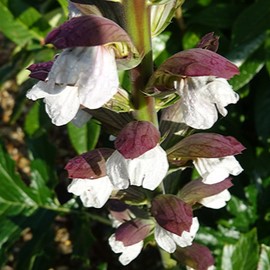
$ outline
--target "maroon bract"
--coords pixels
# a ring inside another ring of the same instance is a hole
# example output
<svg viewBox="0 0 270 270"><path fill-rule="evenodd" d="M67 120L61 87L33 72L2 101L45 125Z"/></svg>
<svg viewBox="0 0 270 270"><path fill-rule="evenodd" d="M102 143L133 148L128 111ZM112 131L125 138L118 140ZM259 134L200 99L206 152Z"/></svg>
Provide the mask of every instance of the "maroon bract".
<svg viewBox="0 0 270 270"><path fill-rule="evenodd" d="M27 69L31 72L29 76L29 77L44 81L45 81L48 76L49 73L52 67L54 62L52 61L47 61L49 62L44 62L30 65Z"/></svg>
<svg viewBox="0 0 270 270"><path fill-rule="evenodd" d="M158 68L157 72L161 73L165 72L171 75L175 75L191 77L198 76L214 76L222 78L229 79L240 72L236 66L228 60L222 56L212 51L199 48L194 48L177 53L168 59Z"/></svg>
<svg viewBox="0 0 270 270"><path fill-rule="evenodd" d="M160 139L160 135L159 132L153 124L149 122L145 121L134 121L126 125L121 131L117 137L115 141L115 148L127 159L133 159L138 157L156 146Z"/></svg>
<svg viewBox="0 0 270 270"><path fill-rule="evenodd" d="M175 253L173 254L176 259L182 264L186 265L192 268L192 269L201 270L208 270L210 266L213 266L215 262L213 257L209 249L206 247L202 245L195 243L194 242L191 246L185 247L184 248L178 247Z"/></svg>
<svg viewBox="0 0 270 270"><path fill-rule="evenodd" d="M181 236L184 230L185 231L189 232L192 222L193 215L191 206L187 204L176 196L174 195L159 195L152 200L151 214L154 216L158 224L162 227L168 231Z"/></svg>
<svg viewBox="0 0 270 270"><path fill-rule="evenodd" d="M112 21L103 17L98 16L94 15L85 16L75 17L71 19L49 33L45 40L45 43L51 43L59 49L63 49L73 47L82 47L86 46L88 47L102 45L114 42L132 42L127 34L119 25Z"/></svg>
<svg viewBox="0 0 270 270"><path fill-rule="evenodd" d="M246 148L242 144L233 137L229 136L224 136L219 134L211 133L197 133L184 138L178 143L170 149L167 150L168 156L168 160L178 159L182 158L186 159L205 158L219 158L234 155L240 154Z"/></svg>
<svg viewBox="0 0 270 270"><path fill-rule="evenodd" d="M108 148L99 148L101 149L96 149L86 153L80 155L75 157L69 161L65 167L65 168L68 172L68 177L70 178L91 179L95 179L100 178L106 175L106 169L105 162L108 157L112 154L113 150Z"/></svg>
<svg viewBox="0 0 270 270"><path fill-rule="evenodd" d="M178 196L186 203L190 205L193 205L200 202L203 198L212 196L218 194L223 191L229 188L233 185L231 181L231 177L226 179L220 182L213 184L206 184L201 181L203 180L195 180L191 181L187 184L179 191Z"/></svg>
<svg viewBox="0 0 270 270"><path fill-rule="evenodd" d="M153 224L148 220L139 219L135 219L126 222L120 225L117 229L115 233L116 240L119 241L123 242L124 246L130 246L135 244L145 239L148 235L153 227Z"/></svg>

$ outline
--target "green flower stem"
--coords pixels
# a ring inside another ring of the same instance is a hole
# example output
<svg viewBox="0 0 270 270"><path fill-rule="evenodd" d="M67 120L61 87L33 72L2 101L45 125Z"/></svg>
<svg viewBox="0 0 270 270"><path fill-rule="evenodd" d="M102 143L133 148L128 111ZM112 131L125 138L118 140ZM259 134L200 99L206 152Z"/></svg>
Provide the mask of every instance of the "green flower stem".
<svg viewBox="0 0 270 270"><path fill-rule="evenodd" d="M63 214L79 215L83 215L82 214L88 217L89 219L94 220L106 225L110 225L111 227L111 222L110 220L99 215L84 211L83 213L80 209L77 210L64 207L50 206L44 205L40 205L39 207L44 209L56 212Z"/></svg>
<svg viewBox="0 0 270 270"><path fill-rule="evenodd" d="M161 248L159 249L162 261L162 262L164 269L173 269L177 264L177 262L173 259L171 258L171 254L170 254L162 249Z"/></svg>
<svg viewBox="0 0 270 270"><path fill-rule="evenodd" d="M145 96L142 92L145 88L148 81L153 72L152 46L151 41L150 10L145 0L123 0L123 2L125 17L126 29L134 43L139 52L144 56L140 64L136 67L130 71L131 80L132 96L132 102L134 106L135 110L134 115L137 120L143 120L151 122L158 127L157 114L155 108L155 101L153 97Z"/></svg>

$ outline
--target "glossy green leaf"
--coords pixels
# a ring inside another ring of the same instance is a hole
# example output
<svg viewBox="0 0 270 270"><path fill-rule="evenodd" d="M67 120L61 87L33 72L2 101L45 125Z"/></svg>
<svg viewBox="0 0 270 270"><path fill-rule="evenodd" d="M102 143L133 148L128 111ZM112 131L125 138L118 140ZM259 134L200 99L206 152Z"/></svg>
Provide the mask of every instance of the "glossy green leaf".
<svg viewBox="0 0 270 270"><path fill-rule="evenodd" d="M239 231L247 231L252 223L256 220L256 216L254 213L254 209L253 209L251 204L238 198L239 197L232 196L232 197L227 206L228 211L233 215L234 215L234 218L229 220L224 221L223 223L227 225L228 227L233 226L237 227Z"/></svg>
<svg viewBox="0 0 270 270"><path fill-rule="evenodd" d="M259 260L257 270L266 270L270 269L270 247L265 245L261 245L261 248Z"/></svg>
<svg viewBox="0 0 270 270"><path fill-rule="evenodd" d="M258 135L258 139L263 142L265 146L269 146L270 144L270 126L269 122L268 117L266 117L270 112L270 92L269 85L270 81L269 76L265 76L262 78L264 79L257 82L257 90L255 94L255 111L254 109L255 117L255 127Z"/></svg>
<svg viewBox="0 0 270 270"><path fill-rule="evenodd" d="M50 27L46 22L42 20L42 16L37 10L32 7L27 5L22 1L15 0L11 1L7 0L0 0L0 15L1 19L0 30L10 39L18 45L22 46L28 42L32 39L36 39L39 40L43 39L45 31Z"/></svg>
<svg viewBox="0 0 270 270"><path fill-rule="evenodd" d="M241 44L248 42L253 39L266 32L266 30L270 28L270 19L269 21L270 13L270 9L269 0L259 0L254 3L246 8L238 17L234 22L232 30L232 41L233 47L237 47Z"/></svg>
<svg viewBox="0 0 270 270"><path fill-rule="evenodd" d="M257 233L255 229L247 233L242 235L239 240L236 244L225 245L223 249L221 269L232 270L237 270L256 269L258 261L259 255L259 245L257 239Z"/></svg>
<svg viewBox="0 0 270 270"><path fill-rule="evenodd" d="M223 28L230 27L232 24L239 11L237 6L228 4L224 4L218 3L220 4L214 4L209 6L202 9L198 13L194 14L190 20L191 23L198 23L204 25L210 26L216 28Z"/></svg>
<svg viewBox="0 0 270 270"><path fill-rule="evenodd" d="M68 16L68 1L64 0L57 0L58 2L61 6L66 17Z"/></svg>
<svg viewBox="0 0 270 270"><path fill-rule="evenodd" d="M232 86L234 90L237 90L249 83L254 77L263 67L265 63L264 56L264 51L263 51L259 49L252 55L240 66L239 71L240 69L240 74L233 77L229 82Z"/></svg>
<svg viewBox="0 0 270 270"><path fill-rule="evenodd" d="M0 215L6 213L13 215L22 211L26 208L31 207L35 207L36 203L33 195L30 188L27 187L15 170L15 166L14 162L4 150L3 146L0 144L0 177L1 181L0 190Z"/></svg>
<svg viewBox="0 0 270 270"><path fill-rule="evenodd" d="M80 128L77 127L71 123L70 122L67 126L68 134L72 145L78 154L81 154L90 150L94 149L97 143L99 137L101 125L94 120L90 120L90 121Z"/></svg>
<svg viewBox="0 0 270 270"><path fill-rule="evenodd" d="M21 230L21 226L33 212L37 208L37 204L35 200L35 196L22 180L15 170L15 163L4 150L3 146L0 144L0 177L1 181L0 188L0 224L1 228L0 233L0 251L2 246L11 239L13 240L17 238ZM16 220L20 215L21 217L17 222ZM0 253L2 257L3 254Z"/></svg>
<svg viewBox="0 0 270 270"><path fill-rule="evenodd" d="M239 67L264 43L267 37L265 33L264 33L260 35L255 37L255 38L241 45L230 50L226 57L227 58Z"/></svg>
<svg viewBox="0 0 270 270"><path fill-rule="evenodd" d="M31 183L30 185L32 189L32 191L36 196L36 202L40 205L55 205L54 200L55 195L52 189L51 191L47 185L49 181L51 181L52 176L50 175L52 174L49 167L48 166L44 161L39 159L36 159L31 162Z"/></svg>
<svg viewBox="0 0 270 270"><path fill-rule="evenodd" d="M46 210L39 209L28 219L26 223L27 227L31 229L32 239L28 241L22 246L18 255L17 261L15 266L17 270L23 270L27 269L36 270L46 270L50 268L50 262L49 257L53 251L50 247L54 241L54 236L51 225L56 215L56 213Z"/></svg>

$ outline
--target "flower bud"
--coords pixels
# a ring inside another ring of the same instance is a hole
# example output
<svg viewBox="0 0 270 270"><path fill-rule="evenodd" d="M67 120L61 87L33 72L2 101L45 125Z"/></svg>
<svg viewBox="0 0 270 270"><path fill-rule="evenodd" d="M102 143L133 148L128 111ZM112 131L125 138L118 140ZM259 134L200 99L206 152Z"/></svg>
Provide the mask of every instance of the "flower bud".
<svg viewBox="0 0 270 270"><path fill-rule="evenodd" d="M45 81L48 76L49 73L52 67L54 62L52 61L47 61L49 62L44 62L30 65L27 69L32 73L29 76L29 77L44 81Z"/></svg>
<svg viewBox="0 0 270 270"><path fill-rule="evenodd" d="M218 36L214 36L214 32L210 32L212 33L208 33L202 37L200 41L197 45L197 48L208 49L208 50L216 52L218 50L219 42L219 38Z"/></svg>

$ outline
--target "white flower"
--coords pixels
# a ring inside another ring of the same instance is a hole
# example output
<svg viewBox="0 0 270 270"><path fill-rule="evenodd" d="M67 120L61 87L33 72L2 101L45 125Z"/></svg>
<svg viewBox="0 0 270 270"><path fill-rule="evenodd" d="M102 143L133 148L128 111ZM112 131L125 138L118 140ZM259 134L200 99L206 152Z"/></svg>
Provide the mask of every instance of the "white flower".
<svg viewBox="0 0 270 270"><path fill-rule="evenodd" d="M202 182L206 184L213 184L218 183L222 181L227 178L231 174L235 176L241 173L243 170L241 166L234 156L229 156L221 158L197 158L194 162L195 167L199 173L203 177ZM226 204L226 202L230 200L231 196L227 189L215 195L203 198L200 203L206 207L216 209L223 208Z"/></svg>
<svg viewBox="0 0 270 270"><path fill-rule="evenodd" d="M203 179L202 181L206 184L214 184L219 182L223 180L229 176L231 174L235 176L241 173L243 170L241 166L234 156L226 156L228 157L216 158L198 158L192 162L194 163L196 169Z"/></svg>
<svg viewBox="0 0 270 270"><path fill-rule="evenodd" d="M208 76L200 76L196 77L188 77L183 79L179 82L175 82L175 86L180 97L180 121L193 128L198 129L208 129L218 120L218 116L217 109L222 116L226 116L227 112L225 106L232 103L234 104L238 101L239 97L237 93L235 93L231 87L225 79Z"/></svg>
<svg viewBox="0 0 270 270"><path fill-rule="evenodd" d="M27 94L27 98L34 100L43 98L46 105L46 111L54 124L59 126L67 123L74 119L80 108L80 105L90 109L95 109L102 106L111 99L113 95L117 92L119 83L115 57L113 50L102 46L96 46L94 47L78 47L65 49L57 58L54 63L46 81L39 81Z"/></svg>
<svg viewBox="0 0 270 270"><path fill-rule="evenodd" d="M198 219L194 216L189 232L185 231L184 230L181 236L180 236L170 232L164 229L160 226L156 224L155 232L154 233L157 244L166 251L170 253L173 253L176 249L177 245L181 247L185 247L191 245L199 228L199 224Z"/></svg>
<svg viewBox="0 0 270 270"><path fill-rule="evenodd" d="M199 203L205 206L206 207L214 209L219 209L225 206L227 201L229 201L231 197L231 196L230 192L226 189L221 192L217 194L212 196L206 197L200 200Z"/></svg>
<svg viewBox="0 0 270 270"><path fill-rule="evenodd" d="M68 192L72 193L77 196L80 196L80 198L82 202L85 207L91 207L100 208L106 203L110 196L113 189L113 187L108 177L107 176L92 180L88 179L73 179L69 186L68 187Z"/></svg>
<svg viewBox="0 0 270 270"><path fill-rule="evenodd" d="M119 241L116 240L115 235L116 234L114 234L110 236L109 240L109 244L114 252L117 253L122 253L119 258L120 263L123 265L127 265L139 255L143 247L143 241L141 241L133 245L128 246L124 246L123 242Z"/></svg>
<svg viewBox="0 0 270 270"><path fill-rule="evenodd" d="M136 158L132 159L127 159L123 156L116 150L109 158L106 163L107 174L110 178L112 182L113 186L119 189L126 189L130 185L142 186L147 189L154 190L160 183L165 176L167 172L168 168L168 164L166 152L157 144L155 147Z"/></svg>

